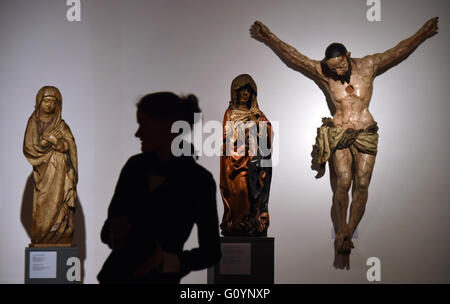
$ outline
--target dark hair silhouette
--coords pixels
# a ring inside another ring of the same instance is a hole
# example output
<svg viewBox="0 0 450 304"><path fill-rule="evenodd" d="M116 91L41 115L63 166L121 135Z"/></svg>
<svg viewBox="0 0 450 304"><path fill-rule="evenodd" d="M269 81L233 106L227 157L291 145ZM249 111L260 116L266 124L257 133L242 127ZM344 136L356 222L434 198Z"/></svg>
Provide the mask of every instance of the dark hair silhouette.
<svg viewBox="0 0 450 304"><path fill-rule="evenodd" d="M327 48L325 52L325 57L326 61L328 59L337 57L342 56L346 56L347 50L345 46L343 44L339 43L331 43Z"/></svg>
<svg viewBox="0 0 450 304"><path fill-rule="evenodd" d="M175 121L181 120L186 121L192 126L197 121L194 121L194 113L199 113L202 111L199 107L197 96L191 94L184 97L180 97L171 92L159 92L145 95L137 104L138 109L150 117L154 117Z"/></svg>

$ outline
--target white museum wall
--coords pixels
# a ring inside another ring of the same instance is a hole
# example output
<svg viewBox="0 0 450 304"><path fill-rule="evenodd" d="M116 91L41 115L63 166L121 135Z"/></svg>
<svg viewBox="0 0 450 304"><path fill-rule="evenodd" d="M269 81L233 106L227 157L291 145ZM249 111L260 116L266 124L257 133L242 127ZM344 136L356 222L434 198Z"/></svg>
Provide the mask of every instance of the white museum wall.
<svg viewBox="0 0 450 304"><path fill-rule="evenodd" d="M240 73L250 73L257 83L259 104L270 120L279 123L279 163L274 169L269 207L271 219L269 236L275 237L275 283L366 283L367 258L374 256L381 259L382 283L450 283L450 245L448 233L450 227L449 184L449 98L449 1L381 1L381 22L368 22L366 1L155 1L81 0L81 22L67 22L65 1L0 1L0 139L0 283L22 283L24 279L24 249L30 241L22 223L30 191L26 188L32 168L22 154L22 144L26 123L33 110L37 91L44 85L56 85L63 94L63 117L72 130L78 146L79 180L78 239L85 249L84 283L97 283L96 276L109 252L108 247L100 242L99 236L120 170L129 156L139 153L140 145L136 138L135 105L140 96L150 92L168 90L181 94L195 93L200 100L204 121L221 120L229 100L229 90L232 79ZM370 189L367 207L351 257L351 270L345 271L333 269L333 245L330 214L331 196L328 173L318 181L310 167L310 152L322 117L330 116L323 94L313 82L285 66L268 47L250 38L248 30L253 21L261 20L277 35L311 58L322 60L326 46L334 41L342 42L355 57L384 51L413 34L430 18L439 15L440 33L423 44L404 62L376 79L370 109L380 128L379 151ZM198 161L219 179L219 157L203 157ZM183 279L182 283L206 283L206 271L193 272ZM195 247L197 239L195 229L185 248ZM223 211L219 192L217 202L220 219Z"/></svg>

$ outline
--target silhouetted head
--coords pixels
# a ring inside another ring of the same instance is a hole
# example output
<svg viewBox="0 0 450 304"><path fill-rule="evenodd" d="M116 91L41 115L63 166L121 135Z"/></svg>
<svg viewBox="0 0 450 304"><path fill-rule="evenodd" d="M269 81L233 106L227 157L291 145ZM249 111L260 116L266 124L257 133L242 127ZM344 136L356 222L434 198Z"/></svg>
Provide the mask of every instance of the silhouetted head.
<svg viewBox="0 0 450 304"><path fill-rule="evenodd" d="M197 98L193 95L189 95L185 97L180 97L173 93L169 92L159 92L146 95L137 103L137 120L139 127L135 135L142 141L141 150L144 152L154 152L170 150L171 141L178 135L175 133L171 133L171 127L174 122L179 121L186 121L192 127L194 123L194 113L202 112L199 107Z"/></svg>
<svg viewBox="0 0 450 304"><path fill-rule="evenodd" d="M322 63L325 63L326 67L324 74L329 77L333 78L335 80L339 80L343 84L345 82L350 83L351 72L352 68L350 59L351 53L347 51L346 47L339 43L331 43L327 48L325 52L325 57Z"/></svg>

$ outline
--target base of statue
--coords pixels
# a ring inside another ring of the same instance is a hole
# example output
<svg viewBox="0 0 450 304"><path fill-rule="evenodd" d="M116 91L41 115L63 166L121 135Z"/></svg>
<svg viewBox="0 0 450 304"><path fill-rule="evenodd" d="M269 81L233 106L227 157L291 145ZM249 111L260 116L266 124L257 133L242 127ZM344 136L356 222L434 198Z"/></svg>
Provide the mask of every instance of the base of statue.
<svg viewBox="0 0 450 304"><path fill-rule="evenodd" d="M43 247L44 244L30 244L30 247L25 248L25 284L73 284L80 283L81 279L81 265L78 253L78 247L61 246L61 244L46 244L48 247Z"/></svg>
<svg viewBox="0 0 450 304"><path fill-rule="evenodd" d="M69 243L62 243L58 244L52 243L35 243L37 244L30 243L29 246L31 248L40 248L57 247L76 247L75 244Z"/></svg>
<svg viewBox="0 0 450 304"><path fill-rule="evenodd" d="M207 283L210 284L274 284L274 237L235 237L221 237L221 245L222 257L219 263L212 267L208 268L207 275Z"/></svg>

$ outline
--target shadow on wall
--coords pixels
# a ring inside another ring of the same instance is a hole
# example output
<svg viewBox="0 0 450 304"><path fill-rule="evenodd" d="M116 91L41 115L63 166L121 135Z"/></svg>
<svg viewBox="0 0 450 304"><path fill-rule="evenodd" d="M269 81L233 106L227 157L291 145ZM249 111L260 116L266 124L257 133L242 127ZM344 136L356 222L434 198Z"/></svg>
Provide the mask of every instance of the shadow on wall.
<svg viewBox="0 0 450 304"><path fill-rule="evenodd" d="M81 203L79 197L77 197L76 206L75 216L74 221L75 229L73 241L78 248L79 257L81 264L81 283L85 282L84 281L84 263L86 256L86 239L85 222L84 215ZM21 222L31 241L31 225L32 221L33 199L34 184L33 173L28 176L23 194L21 210Z"/></svg>

